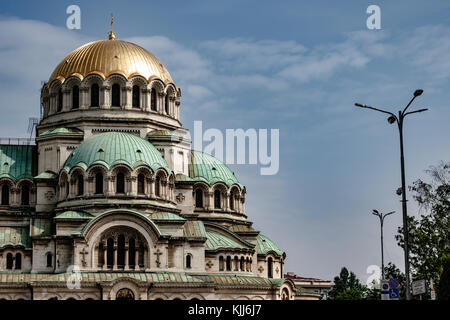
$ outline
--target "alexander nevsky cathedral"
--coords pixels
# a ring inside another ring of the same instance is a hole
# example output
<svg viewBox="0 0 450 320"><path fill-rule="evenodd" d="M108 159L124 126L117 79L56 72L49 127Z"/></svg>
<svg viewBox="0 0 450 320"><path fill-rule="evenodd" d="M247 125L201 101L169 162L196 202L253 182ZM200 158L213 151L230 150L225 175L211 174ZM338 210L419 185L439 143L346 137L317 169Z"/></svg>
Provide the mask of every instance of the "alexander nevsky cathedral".
<svg viewBox="0 0 450 320"><path fill-rule="evenodd" d="M108 39L88 43L69 53L57 66L41 90L42 117L36 127L35 144L8 143L0 145L0 299L15 300L81 299L106 300L199 299L315 299L314 295L296 286L292 280L282 278L285 253L258 230L254 229L245 212L246 189L228 167L210 155L192 149L180 122L181 92L162 63L152 54L138 45L116 39L112 29Z"/></svg>

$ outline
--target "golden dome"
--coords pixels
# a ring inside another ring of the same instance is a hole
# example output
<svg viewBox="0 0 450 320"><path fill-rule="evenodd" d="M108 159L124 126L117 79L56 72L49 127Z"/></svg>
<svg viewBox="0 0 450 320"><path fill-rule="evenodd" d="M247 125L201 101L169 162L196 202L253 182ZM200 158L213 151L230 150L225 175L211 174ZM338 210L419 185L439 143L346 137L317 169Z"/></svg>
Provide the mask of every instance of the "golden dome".
<svg viewBox="0 0 450 320"><path fill-rule="evenodd" d="M48 82L49 85L53 80L58 79L63 82L71 76L75 75L82 79L90 74L98 74L105 79L112 74L120 74L128 79L133 76L139 75L148 80L155 78L159 78L165 83L172 83L173 81L168 71L158 59L151 53L145 49L135 44L126 41L118 40L101 40L88 43L76 49L70 53L61 61L52 74Z"/></svg>

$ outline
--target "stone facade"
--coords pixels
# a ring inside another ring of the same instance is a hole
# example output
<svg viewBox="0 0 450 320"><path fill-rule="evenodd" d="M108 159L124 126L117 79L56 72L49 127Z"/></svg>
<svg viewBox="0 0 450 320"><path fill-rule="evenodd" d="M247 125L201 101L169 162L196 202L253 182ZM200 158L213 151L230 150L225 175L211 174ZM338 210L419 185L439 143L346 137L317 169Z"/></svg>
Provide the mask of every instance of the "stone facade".
<svg viewBox="0 0 450 320"><path fill-rule="evenodd" d="M117 40L108 40L109 51L101 51L104 40L88 44L84 52L86 64L73 65L72 54L65 58L42 89L43 116L36 129L36 146L0 146L2 202L0 208L0 299L76 299L113 300L117 298L141 299L316 299L315 295L301 290L290 280L282 278L285 255L272 241L253 228L245 213L245 188L224 164L208 155L193 151L179 120L181 91L172 81L167 71L152 54L142 58L136 45ZM94 54L107 61L118 59L122 68L109 74L99 66L89 65ZM144 71L134 70L127 59L133 55L148 67ZM110 56L116 45L126 49L127 54ZM147 70L154 70L150 77Z"/></svg>

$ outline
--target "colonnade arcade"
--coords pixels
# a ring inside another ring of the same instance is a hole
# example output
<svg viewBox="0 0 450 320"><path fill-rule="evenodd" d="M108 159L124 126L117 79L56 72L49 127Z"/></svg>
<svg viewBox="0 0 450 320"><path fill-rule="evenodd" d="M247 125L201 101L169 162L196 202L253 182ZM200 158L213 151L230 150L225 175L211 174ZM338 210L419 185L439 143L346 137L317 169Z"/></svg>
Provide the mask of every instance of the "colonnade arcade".
<svg viewBox="0 0 450 320"><path fill-rule="evenodd" d="M100 239L94 248L93 258L97 260L95 264L99 269L106 270L142 270L149 267L148 254L149 248L147 242L141 234L134 229L129 227L122 226L110 228L101 235Z"/></svg>

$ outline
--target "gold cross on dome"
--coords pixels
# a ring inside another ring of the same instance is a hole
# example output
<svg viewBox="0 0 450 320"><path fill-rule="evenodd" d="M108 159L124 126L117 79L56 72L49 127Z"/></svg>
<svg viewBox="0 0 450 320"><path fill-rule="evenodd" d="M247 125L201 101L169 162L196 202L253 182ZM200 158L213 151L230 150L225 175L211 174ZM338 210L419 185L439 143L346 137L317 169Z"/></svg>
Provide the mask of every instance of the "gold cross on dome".
<svg viewBox="0 0 450 320"><path fill-rule="evenodd" d="M109 33L109 40L115 40L115 34L113 30L113 25L114 21L113 14L111 14L111 20L110 27L111 29Z"/></svg>

